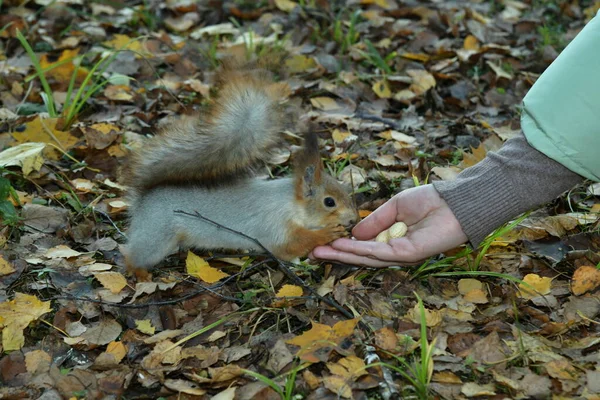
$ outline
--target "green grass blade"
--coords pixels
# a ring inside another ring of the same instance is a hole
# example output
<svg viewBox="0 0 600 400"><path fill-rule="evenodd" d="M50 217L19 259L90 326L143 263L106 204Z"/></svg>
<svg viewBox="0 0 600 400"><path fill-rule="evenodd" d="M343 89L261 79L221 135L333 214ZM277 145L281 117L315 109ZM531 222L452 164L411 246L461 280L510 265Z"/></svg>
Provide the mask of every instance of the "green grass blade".
<svg viewBox="0 0 600 400"><path fill-rule="evenodd" d="M54 118L58 116L56 110L53 98L53 94L44 74L38 59L35 53L30 45L27 40L19 30L17 30L16 33L17 38L21 44L24 48L31 60L38 75L43 88L45 93L47 97L47 104L46 104L50 117Z"/></svg>
<svg viewBox="0 0 600 400"><path fill-rule="evenodd" d="M242 371L246 374L251 376L259 380L270 387L280 395L282 399L285 399L285 395L284 393L277 383L263 375L246 369L242 369Z"/></svg>

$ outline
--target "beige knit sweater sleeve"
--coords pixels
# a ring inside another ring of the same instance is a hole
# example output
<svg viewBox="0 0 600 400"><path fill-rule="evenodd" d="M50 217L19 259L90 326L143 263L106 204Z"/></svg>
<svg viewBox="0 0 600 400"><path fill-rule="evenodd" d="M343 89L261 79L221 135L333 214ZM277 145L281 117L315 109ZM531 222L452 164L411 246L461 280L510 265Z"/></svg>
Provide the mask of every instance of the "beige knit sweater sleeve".
<svg viewBox="0 0 600 400"><path fill-rule="evenodd" d="M521 135L507 141L499 151L488 153L485 159L473 166L462 171L454 181L437 181L432 184L447 203L459 221L472 246L477 247L486 236L504 223L531 209L554 199L584 180L581 176L572 172L561 164L549 158L529 145L525 137Z"/></svg>

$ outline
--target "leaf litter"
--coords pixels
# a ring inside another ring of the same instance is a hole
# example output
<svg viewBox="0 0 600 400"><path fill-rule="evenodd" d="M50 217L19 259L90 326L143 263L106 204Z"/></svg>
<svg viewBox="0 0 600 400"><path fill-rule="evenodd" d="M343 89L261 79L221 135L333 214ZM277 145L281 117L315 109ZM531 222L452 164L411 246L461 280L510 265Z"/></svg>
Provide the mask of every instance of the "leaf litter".
<svg viewBox="0 0 600 400"><path fill-rule="evenodd" d="M538 210L492 241L484 254L457 249L429 261L425 268L371 270L326 263L293 267L303 286L281 271L267 257L191 253L171 256L146 282L128 276L118 247L125 241L127 204L116 176L127 152L169 118L200 108L210 98L215 66L224 55L287 50L285 69L293 100L320 128L326 166L348 185L353 185L362 218L398 191L435 179L452 179L519 132L518 104L533 82L600 7L599 2L493 2L301 1L277 0L273 2L166 2L135 5L73 1L0 2L0 163L2 167L0 290L0 396L14 398L62 397L67 398L196 398L237 399L286 397L286 388L309 399L416 396L399 367L418 381L417 366L432 366L426 394L435 398L509 397L514 398L599 398L600 294L600 188L588 182ZM58 115L48 115L48 97L31 60L17 40L17 30L24 32L44 71ZM98 84L68 127L62 109L90 76L86 89ZM296 139L290 134L287 147L273 158L272 175L285 175ZM93 67L112 51L117 55L101 73ZM434 346L430 361L422 358L422 338ZM421 315L414 293L424 300L425 314Z"/></svg>

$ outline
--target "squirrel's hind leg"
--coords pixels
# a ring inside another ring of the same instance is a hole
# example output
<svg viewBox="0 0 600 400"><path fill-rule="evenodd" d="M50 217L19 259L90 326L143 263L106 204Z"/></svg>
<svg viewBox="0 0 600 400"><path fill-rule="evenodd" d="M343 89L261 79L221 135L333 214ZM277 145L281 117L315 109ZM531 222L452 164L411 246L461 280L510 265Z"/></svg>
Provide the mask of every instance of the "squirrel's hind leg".
<svg viewBox="0 0 600 400"><path fill-rule="evenodd" d="M176 238L155 237L155 235L143 235L143 237L130 233L130 239L122 252L124 256L127 269L129 272L134 274L139 278L144 278L148 275L142 272L147 271L154 267L170 254L174 253L178 248Z"/></svg>

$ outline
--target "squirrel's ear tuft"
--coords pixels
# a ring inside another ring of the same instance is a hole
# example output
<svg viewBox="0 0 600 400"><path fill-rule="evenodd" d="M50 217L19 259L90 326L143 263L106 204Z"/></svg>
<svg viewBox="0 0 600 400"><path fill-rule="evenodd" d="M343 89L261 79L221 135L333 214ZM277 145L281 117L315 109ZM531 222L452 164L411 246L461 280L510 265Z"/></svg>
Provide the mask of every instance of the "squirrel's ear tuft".
<svg viewBox="0 0 600 400"><path fill-rule="evenodd" d="M322 177L322 167L318 145L317 135L313 132L310 132L305 135L304 147L297 160L295 168L296 184L296 193L299 198L313 197L316 193L315 188L321 185Z"/></svg>

